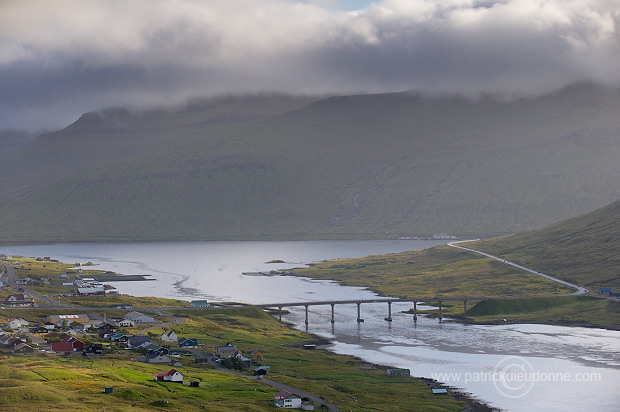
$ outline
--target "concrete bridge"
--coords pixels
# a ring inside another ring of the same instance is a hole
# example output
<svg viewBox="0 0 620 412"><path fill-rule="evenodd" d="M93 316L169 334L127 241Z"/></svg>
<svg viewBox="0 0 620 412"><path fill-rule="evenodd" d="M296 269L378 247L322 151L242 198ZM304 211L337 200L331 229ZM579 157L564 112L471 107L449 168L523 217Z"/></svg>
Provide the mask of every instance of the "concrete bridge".
<svg viewBox="0 0 620 412"><path fill-rule="evenodd" d="M438 302L439 320L442 320L442 303L445 301L463 301L463 312L467 312L467 301L482 301L490 299L489 297L421 297L419 298L411 298L407 299L401 298L388 298L345 300L338 300L316 301L300 302L278 303L255 305L263 309L267 309L278 308L278 314L280 322L282 318L282 308L287 307L305 307L305 324L309 325L308 314L309 306L326 305L331 305L331 323L335 323L335 306L345 304L357 304L357 322L365 322L361 315L361 305L364 303L387 303L388 307L387 315L384 319L390 322L392 321L391 312L391 305L395 302L409 302L413 303L413 321L417 322L417 302Z"/></svg>

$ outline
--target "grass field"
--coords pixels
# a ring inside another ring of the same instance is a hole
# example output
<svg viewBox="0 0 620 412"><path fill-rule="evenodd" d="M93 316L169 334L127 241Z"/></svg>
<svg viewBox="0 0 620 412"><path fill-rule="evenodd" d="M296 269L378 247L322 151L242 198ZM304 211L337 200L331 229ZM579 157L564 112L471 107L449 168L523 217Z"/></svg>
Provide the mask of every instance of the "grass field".
<svg viewBox="0 0 620 412"><path fill-rule="evenodd" d="M201 381L200 388L192 388L178 384L154 382L153 375L171 368L132 361L139 354L122 351L99 358L52 356L1 357L0 362L0 409L4 411L32 411L71 409L79 411L103 410L108 411L197 410L224 411L271 411L275 389L250 380L219 372L207 366L195 364L192 357L181 357L183 366L177 368L188 379ZM290 329L262 311L255 308L235 308L179 311L178 315L187 316L187 322L174 328L177 335L197 337L208 353L216 346L230 341L245 353L258 348L266 355L262 364L272 367L268 378L317 395L345 410L384 411L459 411L467 408L467 403L448 396L434 396L423 380L388 377L383 368L361 362L355 358L334 354L323 350L307 351L299 347L300 343L314 341L311 336ZM113 386L113 394L103 393L106 386Z"/></svg>

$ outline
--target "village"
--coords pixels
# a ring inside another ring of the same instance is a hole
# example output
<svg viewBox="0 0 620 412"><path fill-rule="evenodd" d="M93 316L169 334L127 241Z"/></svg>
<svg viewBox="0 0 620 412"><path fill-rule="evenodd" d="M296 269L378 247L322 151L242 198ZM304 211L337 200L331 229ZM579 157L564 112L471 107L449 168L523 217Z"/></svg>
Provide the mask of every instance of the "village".
<svg viewBox="0 0 620 412"><path fill-rule="evenodd" d="M460 402L448 390L433 382L421 382L411 378L410 370L371 366L342 365L343 360L318 348L312 337L296 332L258 308L220 307L205 300L188 301L121 295L113 287L97 282L99 271L82 264L67 265L49 258L30 258L0 256L0 359L38 359L65 364L111 365L120 364L132 376L140 376L137 389L127 389L128 382L103 380L99 390L101 394L125 397L128 392L136 396L147 382L166 386L167 393L176 393L175 387L198 392L191 396L209 396L214 386L215 373L270 387L270 392L255 386L256 394L245 399L234 396L234 402L266 402L271 406L307 410L343 410L324 400L327 394L343 403L353 402L357 405L361 398L370 395L380 400L381 385L375 383L404 383L415 386L425 402L435 405L437 395L445 395L447 403ZM365 377L353 387L344 390L338 375L331 373L335 364L341 364L340 369L354 368L361 377L371 373L372 378ZM151 402L151 406L168 405L169 400L162 399ZM319 383L326 380L340 390ZM256 329L260 323L269 333ZM374 383L369 387L362 382L367 379ZM309 380L298 380L307 375ZM261 400L252 400L258 394ZM105 273L113 277L122 275Z"/></svg>
<svg viewBox="0 0 620 412"><path fill-rule="evenodd" d="M133 309L133 305L127 303L115 305L112 309L125 312L122 317L110 318L91 309L85 313L46 314L45 307L55 311L65 305L54 303L53 298L82 297L103 297L107 295L118 295L114 289L95 280L95 276L85 275L82 265L76 264L77 269L62 272L54 279L49 276L36 276L32 270L33 265L32 258L25 263L4 255L0 257L6 264L1 268L0 285L4 291L16 290L20 293L6 294L0 304L3 309L15 309L38 308L36 321L16 317L7 319L6 324L0 324L0 354L11 356L81 357L98 358L122 355L133 361L162 366L161 372L153 375L153 381L176 383L195 388L200 388L200 381L186 378L182 372L184 366L213 368L219 371L246 375L250 378L263 380L271 368L263 363L265 354L258 348L243 351L230 342L210 348L200 343L197 337L179 337L175 331L165 327L165 314L157 309L158 318ZM314 411L315 404L289 391L279 391L273 395L273 406ZM42 294L35 292L32 288L59 286L70 289L71 293ZM208 308L210 303L205 300L189 301L189 308ZM34 258L43 268L59 261L47 258ZM183 318L170 316L173 325L183 323ZM113 393L113 386L106 386L103 393ZM160 335L150 331L157 329L164 330Z"/></svg>

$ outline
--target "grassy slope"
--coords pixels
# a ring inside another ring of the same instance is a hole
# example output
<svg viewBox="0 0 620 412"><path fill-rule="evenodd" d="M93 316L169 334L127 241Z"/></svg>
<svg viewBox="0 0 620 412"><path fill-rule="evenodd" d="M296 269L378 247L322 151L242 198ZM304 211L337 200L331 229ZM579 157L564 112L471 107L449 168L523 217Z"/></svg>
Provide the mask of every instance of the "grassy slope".
<svg viewBox="0 0 620 412"><path fill-rule="evenodd" d="M596 211L559 222L550 226L506 237L466 243L466 246L482 250L539 270L565 280L586 286L596 293L600 287L611 287L617 290L620 289L620 276L618 270L620 263L620 202L615 202Z"/></svg>
<svg viewBox="0 0 620 412"><path fill-rule="evenodd" d="M186 378L202 381L200 388L190 388L176 384L154 383L151 376L164 370L166 366L156 366L130 361L126 353L107 355L103 359L22 357L13 359L5 358L0 360L0 406L6 411L58 409L92 410L96 405L110 411L136 411L181 409L190 411L206 409L216 411L273 411L272 400L276 390L258 383L215 371L207 367L193 365L193 358L182 358L183 366L178 368ZM293 331L258 309L251 308L180 311L179 316L188 317L188 321L174 329L178 335L196 337L210 349L231 341L246 353L254 349L262 349L266 358L263 364L271 366L270 379L283 382L318 395L346 410L389 411L457 411L465 408L465 403L445 397L433 396L425 383L417 380L387 377L384 370L359 362L353 358L322 351L307 351L286 345L307 341L312 338L300 332ZM114 386L113 395L102 394L105 386ZM161 405L161 400L170 402L166 407Z"/></svg>
<svg viewBox="0 0 620 412"><path fill-rule="evenodd" d="M3 217L0 241L155 239L318 238L390 237L397 234L449 232L474 235L515 232L593 209L619 197L615 184L620 176L614 165L620 151L618 139L620 94L589 87L575 87L541 99L502 103L489 99L472 102L459 98L427 99L409 94L337 97L306 104L312 99L271 98L200 105L177 112L156 111L139 114L117 111L87 115L66 130L45 136L27 148L13 152L0 163L0 212Z"/></svg>

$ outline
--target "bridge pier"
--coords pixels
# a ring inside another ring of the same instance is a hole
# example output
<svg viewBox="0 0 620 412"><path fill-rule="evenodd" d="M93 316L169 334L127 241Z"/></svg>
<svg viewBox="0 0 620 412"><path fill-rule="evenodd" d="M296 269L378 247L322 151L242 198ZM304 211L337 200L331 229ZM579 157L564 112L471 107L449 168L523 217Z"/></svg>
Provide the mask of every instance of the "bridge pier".
<svg viewBox="0 0 620 412"><path fill-rule="evenodd" d="M335 310L334 311L335 304L333 303L331 303L331 323L334 324L335 322L335 318L334 314Z"/></svg>
<svg viewBox="0 0 620 412"><path fill-rule="evenodd" d="M361 302L357 302L357 322L359 323L364 322L364 319L361 318L360 312Z"/></svg>
<svg viewBox="0 0 620 412"><path fill-rule="evenodd" d="M442 301L439 301L439 320L441 323L442 317Z"/></svg>
<svg viewBox="0 0 620 412"><path fill-rule="evenodd" d="M415 300L413 303L413 319L417 324L417 303Z"/></svg>
<svg viewBox="0 0 620 412"><path fill-rule="evenodd" d="M391 312L391 306L392 302L390 301L388 301L388 316L383 320L390 322L392 321Z"/></svg>
<svg viewBox="0 0 620 412"><path fill-rule="evenodd" d="M308 311L309 305L304 305L305 307L305 324L307 325L309 324L308 315Z"/></svg>
<svg viewBox="0 0 620 412"><path fill-rule="evenodd" d="M463 313L465 314L467 310L467 300L464 300L463 303L464 305L463 309Z"/></svg>
<svg viewBox="0 0 620 412"><path fill-rule="evenodd" d="M279 306L278 308L279 312L278 310L279 321L282 321L282 306Z"/></svg>

